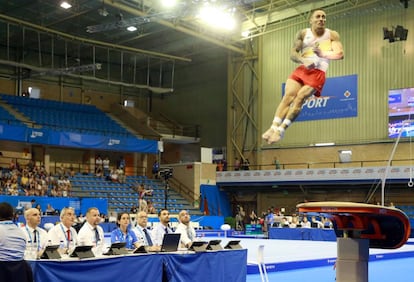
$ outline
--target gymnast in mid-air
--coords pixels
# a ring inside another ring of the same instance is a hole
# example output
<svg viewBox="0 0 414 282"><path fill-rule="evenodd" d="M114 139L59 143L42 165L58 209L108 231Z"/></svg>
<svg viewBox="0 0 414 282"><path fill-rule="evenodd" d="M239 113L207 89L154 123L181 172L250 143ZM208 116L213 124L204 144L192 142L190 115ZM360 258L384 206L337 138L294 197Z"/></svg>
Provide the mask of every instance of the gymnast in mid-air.
<svg viewBox="0 0 414 282"><path fill-rule="evenodd" d="M287 79L285 87L285 94L282 99L276 110L271 127L261 137L269 144L280 141L283 137L285 131L298 116L306 99L313 95L319 97L325 82L325 74L328 68L330 60L338 60L343 59L343 49L339 35L336 31L325 28L326 18L326 13L322 10L314 10L310 16L310 27L299 31L295 39L291 54L291 60L300 64Z"/></svg>

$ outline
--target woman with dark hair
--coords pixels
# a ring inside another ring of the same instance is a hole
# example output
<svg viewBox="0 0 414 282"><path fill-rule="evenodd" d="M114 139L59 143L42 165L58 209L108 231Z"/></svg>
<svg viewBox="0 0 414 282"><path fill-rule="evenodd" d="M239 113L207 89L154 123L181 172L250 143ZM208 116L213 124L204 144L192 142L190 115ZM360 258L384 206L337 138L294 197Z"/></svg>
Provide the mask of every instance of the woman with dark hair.
<svg viewBox="0 0 414 282"><path fill-rule="evenodd" d="M129 249L133 249L139 247L139 242L135 234L130 228L130 221L129 214L125 212L123 212L118 214L117 219L117 223L118 228L112 231L111 236L111 243L116 243L125 242L126 244L125 248Z"/></svg>

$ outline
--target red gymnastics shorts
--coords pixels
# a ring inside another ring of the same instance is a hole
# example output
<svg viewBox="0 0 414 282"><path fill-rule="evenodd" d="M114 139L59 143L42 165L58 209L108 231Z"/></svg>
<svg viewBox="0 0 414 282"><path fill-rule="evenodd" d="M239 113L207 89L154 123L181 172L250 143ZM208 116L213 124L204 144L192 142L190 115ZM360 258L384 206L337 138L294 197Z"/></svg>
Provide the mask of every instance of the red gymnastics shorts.
<svg viewBox="0 0 414 282"><path fill-rule="evenodd" d="M302 65L298 67L294 70L294 72L288 77L302 84L303 85L307 85L313 87L316 91L317 92L313 94L317 97L320 97L322 89L324 85L325 81L325 72L321 70L317 69L308 69L304 66Z"/></svg>

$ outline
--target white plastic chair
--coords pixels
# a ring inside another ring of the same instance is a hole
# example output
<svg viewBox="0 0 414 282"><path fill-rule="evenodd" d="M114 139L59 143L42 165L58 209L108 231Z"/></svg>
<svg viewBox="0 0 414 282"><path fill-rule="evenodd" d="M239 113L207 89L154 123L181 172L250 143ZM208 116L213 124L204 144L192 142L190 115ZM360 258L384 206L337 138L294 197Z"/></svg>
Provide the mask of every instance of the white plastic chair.
<svg viewBox="0 0 414 282"><path fill-rule="evenodd" d="M262 282L269 282L267 273L266 266L264 260L264 245L260 245L258 249L257 266L258 264L259 271L261 278Z"/></svg>

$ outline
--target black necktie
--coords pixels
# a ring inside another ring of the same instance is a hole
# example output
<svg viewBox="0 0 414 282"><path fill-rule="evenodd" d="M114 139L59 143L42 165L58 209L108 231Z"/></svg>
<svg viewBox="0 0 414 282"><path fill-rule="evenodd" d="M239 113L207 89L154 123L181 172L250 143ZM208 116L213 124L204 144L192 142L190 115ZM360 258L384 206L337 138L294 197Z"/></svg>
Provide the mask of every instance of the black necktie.
<svg viewBox="0 0 414 282"><path fill-rule="evenodd" d="M147 230L147 229L144 228L143 230L145 234L146 239L148 244L148 246L153 246L153 243L149 234Z"/></svg>
<svg viewBox="0 0 414 282"><path fill-rule="evenodd" d="M97 244L100 240L99 233L97 229L98 228L93 229L95 230L95 236L96 242Z"/></svg>
<svg viewBox="0 0 414 282"><path fill-rule="evenodd" d="M33 242L36 243L37 243L37 232L36 228L33 232L34 236L34 238Z"/></svg>
<svg viewBox="0 0 414 282"><path fill-rule="evenodd" d="M165 233L168 233L168 227L165 228Z"/></svg>

